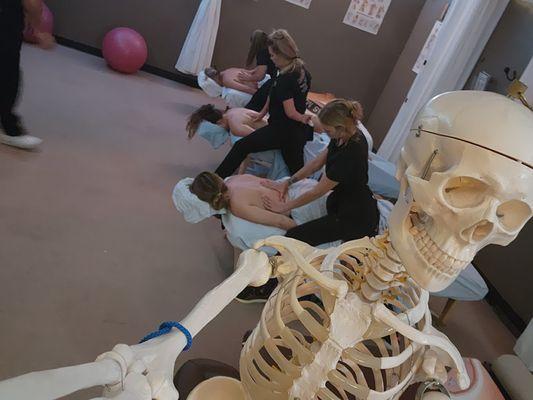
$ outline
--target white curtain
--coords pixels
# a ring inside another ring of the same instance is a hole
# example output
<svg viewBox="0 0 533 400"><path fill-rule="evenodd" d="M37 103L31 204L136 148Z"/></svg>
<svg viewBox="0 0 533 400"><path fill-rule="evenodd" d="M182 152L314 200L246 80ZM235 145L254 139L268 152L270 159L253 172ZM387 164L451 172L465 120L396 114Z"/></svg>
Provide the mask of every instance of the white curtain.
<svg viewBox="0 0 533 400"><path fill-rule="evenodd" d="M221 5L221 0L202 0L198 10L191 26L175 67L178 71L189 74L196 75L202 70L211 65L212 58L218 30Z"/></svg>
<svg viewBox="0 0 533 400"><path fill-rule="evenodd" d="M426 65L418 75L408 93L407 97L379 149L378 154L392 162L398 160L403 143L406 138L417 113L432 97L443 92L462 89L480 55L510 0L453 0L437 38L432 52Z"/></svg>

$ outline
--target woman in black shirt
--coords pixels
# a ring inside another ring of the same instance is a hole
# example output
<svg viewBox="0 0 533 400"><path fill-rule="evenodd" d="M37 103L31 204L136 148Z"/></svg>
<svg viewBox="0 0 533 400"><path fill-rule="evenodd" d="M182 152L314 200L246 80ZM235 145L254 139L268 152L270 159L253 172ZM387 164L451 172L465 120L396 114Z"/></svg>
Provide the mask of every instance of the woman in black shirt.
<svg viewBox="0 0 533 400"><path fill-rule="evenodd" d="M311 116L305 114L307 94L310 88L311 78L298 54L298 49L292 37L284 30L276 30L269 37L269 50L272 60L281 71L273 82L267 102L256 119L261 119L269 112L269 124L237 142L217 169L216 173L223 178L230 176L238 167L248 154L269 150L280 149L285 162L291 173L296 173L304 164L303 151L306 141L312 140L313 128L307 124Z"/></svg>
<svg viewBox="0 0 533 400"><path fill-rule="evenodd" d="M239 75L239 79L246 81L259 81L263 80L266 74L269 74L271 78L275 78L277 74L278 69L271 59L268 48L269 40L268 36L263 30L255 30L252 35L250 41L250 46L246 62L246 66L247 70L245 70ZM255 67L253 67L254 61L255 63Z"/></svg>
<svg viewBox="0 0 533 400"><path fill-rule="evenodd" d="M362 116L362 106L357 102L338 99L327 104L318 114L319 122L332 140L326 150L291 177L288 181L266 185L279 191L284 199L289 185L305 178L325 166L325 172L317 185L310 191L291 201L285 202L275 202L270 199L264 198L266 208L275 212L284 213L308 203L332 191L327 200L327 216L318 219L296 227L287 232L286 236L300 240L314 246L338 240L348 241L377 234L379 215L376 202L368 186L368 145L364 136L356 127Z"/></svg>
<svg viewBox="0 0 533 400"><path fill-rule="evenodd" d="M247 58L246 66L249 70L239 73L239 79L244 82L250 81L253 82L258 82L264 79L267 73L271 79L264 83L254 94L248 104L244 107L258 112L262 110L267 100L271 86L278 73L278 69L271 59L268 47L269 40L267 34L261 30L257 30L252 33L250 47ZM255 68L251 68L255 60Z"/></svg>

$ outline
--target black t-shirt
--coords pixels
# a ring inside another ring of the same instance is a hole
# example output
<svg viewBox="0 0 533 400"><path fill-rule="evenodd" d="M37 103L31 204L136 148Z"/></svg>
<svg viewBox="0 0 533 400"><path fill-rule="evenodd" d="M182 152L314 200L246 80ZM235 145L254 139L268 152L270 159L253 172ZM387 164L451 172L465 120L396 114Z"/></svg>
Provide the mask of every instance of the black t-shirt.
<svg viewBox="0 0 533 400"><path fill-rule="evenodd" d="M0 45L5 48L0 50L8 49L4 46L9 46L10 49L13 45L13 41L21 39L24 26L24 14L21 0L0 0Z"/></svg>
<svg viewBox="0 0 533 400"><path fill-rule="evenodd" d="M279 73L272 85L270 95L269 112L270 114L269 123L278 122L299 123L291 119L286 115L283 106L284 101L293 98L296 110L303 115L306 110L306 103L307 97L311 84L311 76L308 71L304 68L303 73L294 71L296 72Z"/></svg>
<svg viewBox="0 0 533 400"><path fill-rule="evenodd" d="M268 48L266 48L261 50L257 53L256 59L256 63L258 66L261 65L266 65L267 67L267 74L269 74L272 80L276 77L278 70L276 66L272 60L271 59L270 54L268 50Z"/></svg>
<svg viewBox="0 0 533 400"><path fill-rule="evenodd" d="M331 140L328 149L328 153L326 163L326 175L329 179L338 183L329 196L327 200L327 208L329 214L335 214L341 216L356 217L362 222L374 220L376 215L377 205L368 186L368 144L363 134L359 132L344 145L337 146L337 140Z"/></svg>

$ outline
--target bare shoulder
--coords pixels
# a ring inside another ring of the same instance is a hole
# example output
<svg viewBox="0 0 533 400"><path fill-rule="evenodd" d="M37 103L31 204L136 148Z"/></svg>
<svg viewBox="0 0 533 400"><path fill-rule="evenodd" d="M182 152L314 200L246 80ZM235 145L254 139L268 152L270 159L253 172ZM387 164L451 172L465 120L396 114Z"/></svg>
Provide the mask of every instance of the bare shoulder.
<svg viewBox="0 0 533 400"><path fill-rule="evenodd" d="M238 217L242 218L246 218L248 208L253 205L249 200L249 196L243 195L238 187L231 191L233 192L230 201L230 207L232 214Z"/></svg>

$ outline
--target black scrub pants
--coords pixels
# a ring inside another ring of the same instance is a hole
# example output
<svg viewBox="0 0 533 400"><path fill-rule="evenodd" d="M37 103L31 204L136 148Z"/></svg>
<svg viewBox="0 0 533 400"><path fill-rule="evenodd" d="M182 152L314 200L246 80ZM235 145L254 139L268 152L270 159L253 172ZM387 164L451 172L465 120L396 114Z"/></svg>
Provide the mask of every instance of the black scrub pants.
<svg viewBox="0 0 533 400"><path fill-rule="evenodd" d="M20 77L20 55L22 40L22 26L19 33L11 27L7 28L2 27L2 19L8 16L3 16L0 20L0 128L1 126L7 135L16 135L21 133L17 127L20 119L14 114L13 110L19 93Z"/></svg>
<svg viewBox="0 0 533 400"><path fill-rule="evenodd" d="M258 112L262 110L266 103L270 92L270 89L274 80L275 79L271 79L266 82L259 88L245 107L246 108Z"/></svg>
<svg viewBox="0 0 533 400"><path fill-rule="evenodd" d="M379 211L376 216L368 221L362 221L352 217L343 217L338 215L330 214L323 217L295 227L286 232L286 237L294 238L313 246L317 246L321 244L342 240L344 242L361 238L367 236L372 237L376 235L378 231L379 217Z"/></svg>
<svg viewBox="0 0 533 400"><path fill-rule="evenodd" d="M223 179L233 174L249 154L270 150L281 150L283 158L291 174L293 174L303 167L304 163L304 147L307 141L311 139L313 134L312 127L297 122L293 123L281 122L273 122L266 126L257 130L235 143L230 151L215 172Z"/></svg>

